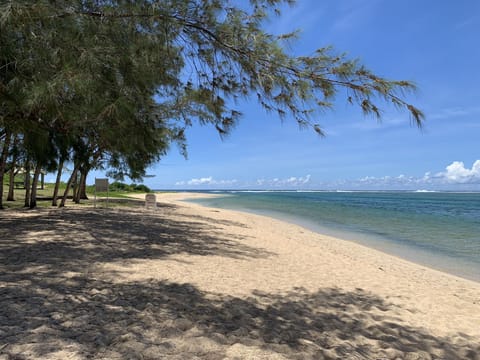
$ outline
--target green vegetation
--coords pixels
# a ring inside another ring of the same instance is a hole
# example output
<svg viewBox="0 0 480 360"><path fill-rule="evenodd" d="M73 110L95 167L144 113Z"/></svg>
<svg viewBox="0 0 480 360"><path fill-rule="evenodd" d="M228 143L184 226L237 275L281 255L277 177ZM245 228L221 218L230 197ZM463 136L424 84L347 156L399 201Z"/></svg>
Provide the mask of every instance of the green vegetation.
<svg viewBox="0 0 480 360"><path fill-rule="evenodd" d="M131 192L148 193L152 192L150 188L145 185L141 184L137 184L133 183L129 185L121 182L114 182L109 185L109 191L112 192L116 192L120 191L125 192Z"/></svg>
<svg viewBox="0 0 480 360"><path fill-rule="evenodd" d="M109 189L108 196L113 197L123 197L127 198L126 194L133 193L149 193L153 191L150 188L143 184L137 184L133 183L129 185L125 183L117 181L109 184ZM88 194L95 194L95 185L90 185L92 186L87 186L86 190ZM97 196L107 196L107 192L97 192Z"/></svg>
<svg viewBox="0 0 480 360"><path fill-rule="evenodd" d="M273 35L264 31L264 25L283 3L293 3L289 0L252 0L237 6L227 0L176 0L102 1L28 0L1 2L0 11L0 187L5 176L14 176L19 169L33 177L25 193L24 206L36 207L38 180L42 171L57 172L57 181L52 196L52 205L56 205L60 192L59 184L64 165L73 163L73 170L66 184L59 206L63 206L71 188L75 203L86 197L86 177L91 169L106 169L111 177L120 180L127 176L134 180L141 179L147 167L160 159L174 142L186 154L185 130L195 122L215 127L221 136L228 134L241 117L241 113L234 105L237 98L253 98L268 111L274 112L281 118L288 116L296 120L301 127L310 127L322 136L322 130L314 120L318 110L332 108L336 94L344 96L346 102L358 105L363 113L380 117L381 113L376 101L381 100L407 110L416 124L420 126L423 118L421 111L404 100L403 92L416 88L411 82L390 80L377 76L355 60L351 60L327 47L316 50L311 56L293 56L287 53L285 43L292 40L296 34ZM0 209L3 205L3 190L0 188Z"/></svg>
<svg viewBox="0 0 480 360"><path fill-rule="evenodd" d="M99 192L95 195L99 198L109 198L109 206L143 206L143 202L131 199L127 194L136 193L147 193L153 191L143 184L130 184L130 185L119 182L115 182L109 185L109 192ZM51 205L55 184L51 183L45 183L44 189L37 188L37 206L42 207L50 207ZM4 207L9 208L20 208L24 206L23 199L25 195L26 189L22 187L15 188L16 200L4 202ZM94 189L94 185L86 186L87 198L77 204L91 206L93 205ZM66 187L66 182L60 182L60 190L64 191ZM9 187L9 183L5 181L5 185Z"/></svg>

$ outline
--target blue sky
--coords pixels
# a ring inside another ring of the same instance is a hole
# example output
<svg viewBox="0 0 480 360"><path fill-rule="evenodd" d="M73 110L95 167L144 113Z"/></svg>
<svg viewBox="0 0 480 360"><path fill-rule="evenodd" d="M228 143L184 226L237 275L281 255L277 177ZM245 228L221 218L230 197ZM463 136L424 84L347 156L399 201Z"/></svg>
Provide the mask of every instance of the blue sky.
<svg viewBox="0 0 480 360"><path fill-rule="evenodd" d="M143 182L154 189L377 189L425 189L480 190L480 50L478 39L480 35L480 2L476 0L442 1L428 0L417 1L358 0L298 0L296 6L286 10L280 18L273 18L268 25L268 30L275 33L284 33L297 29L301 30L300 38L289 49L297 55L310 55L316 48L333 45L338 52L346 52L349 57L356 58L376 73L387 78L413 80L420 90L407 98L424 111L427 118L423 132L411 124L407 112L400 112L387 104L382 104L384 121L380 124L373 118L363 116L358 108L350 106L339 96L333 111L319 113L316 119L328 136L321 138L311 131L300 130L293 120L280 121L275 115L266 113L253 101L240 104L244 116L230 136L222 141L214 128L195 126L187 131L189 156L186 161L174 146L166 157L147 172L155 176ZM103 175L95 172L90 178Z"/></svg>

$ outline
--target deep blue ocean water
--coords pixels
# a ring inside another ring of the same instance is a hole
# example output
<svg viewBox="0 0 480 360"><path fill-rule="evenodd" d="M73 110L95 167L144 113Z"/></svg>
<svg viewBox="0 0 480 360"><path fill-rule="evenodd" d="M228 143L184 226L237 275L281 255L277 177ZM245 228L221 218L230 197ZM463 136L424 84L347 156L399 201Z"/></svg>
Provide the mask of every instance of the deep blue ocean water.
<svg viewBox="0 0 480 360"><path fill-rule="evenodd" d="M302 225L315 231L360 243L415 262L473 280L480 281L480 193L416 192L251 192L232 191L215 193L226 196L198 200L194 201L212 207L233 209L271 216Z"/></svg>

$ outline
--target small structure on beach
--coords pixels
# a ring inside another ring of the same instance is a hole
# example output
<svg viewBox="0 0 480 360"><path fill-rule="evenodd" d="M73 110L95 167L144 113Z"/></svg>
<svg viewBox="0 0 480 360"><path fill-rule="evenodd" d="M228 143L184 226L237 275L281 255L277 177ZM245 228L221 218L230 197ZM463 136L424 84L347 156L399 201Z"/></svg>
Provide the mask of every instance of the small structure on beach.
<svg viewBox="0 0 480 360"><path fill-rule="evenodd" d="M108 178L95 178L95 182L94 201L94 208L98 207L97 206L97 193L102 193L106 192L106 206L108 209L109 195L109 183Z"/></svg>
<svg viewBox="0 0 480 360"><path fill-rule="evenodd" d="M149 193L145 195L145 207L148 208L156 208L156 195L154 194Z"/></svg>

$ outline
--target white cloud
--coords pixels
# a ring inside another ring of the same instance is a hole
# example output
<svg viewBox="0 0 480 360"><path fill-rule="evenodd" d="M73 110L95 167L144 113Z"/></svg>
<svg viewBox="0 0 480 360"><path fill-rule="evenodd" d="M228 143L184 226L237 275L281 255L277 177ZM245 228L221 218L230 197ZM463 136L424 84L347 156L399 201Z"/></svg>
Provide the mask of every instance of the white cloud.
<svg viewBox="0 0 480 360"><path fill-rule="evenodd" d="M374 177L368 176L360 179L354 182L360 185L373 185L371 186L379 185L387 187L390 186L408 186L417 184L421 182L421 179L411 176L402 175L396 176L392 176Z"/></svg>
<svg viewBox="0 0 480 360"><path fill-rule="evenodd" d="M233 185L237 183L237 179L227 180L217 180L212 177L212 176L208 176L210 177L195 178L185 181L179 181L175 183L175 186L200 186L211 185L224 186Z"/></svg>
<svg viewBox="0 0 480 360"><path fill-rule="evenodd" d="M293 188L297 189L302 188L311 183L311 175L297 177L293 176L284 178L274 178L268 179L262 178L258 179L253 182L241 182L235 179L231 180L218 180L213 178L212 176L199 178L193 178L189 180L179 181L175 183L175 186L192 187L214 187L223 188L227 187L244 188L256 188L273 189L271 188L284 189Z"/></svg>
<svg viewBox="0 0 480 360"><path fill-rule="evenodd" d="M194 178L188 181L187 182L188 185L197 185L210 184L213 182L213 178L211 177L207 177L203 178Z"/></svg>
<svg viewBox="0 0 480 360"><path fill-rule="evenodd" d="M287 178L279 179L281 178L265 179L256 179L256 185L268 188L274 187L278 188L285 187L301 187L310 183L311 181L311 176L310 174L303 177L298 177L292 176Z"/></svg>
<svg viewBox="0 0 480 360"><path fill-rule="evenodd" d="M474 184L480 184L480 160L476 160L473 164L471 168L465 167L464 163L460 161L455 161L446 167L444 172L439 172L435 174L427 171L422 177L408 176L403 174L398 176L389 176L377 177L367 176L357 180L349 181L335 182L343 187L376 188L396 188L400 189L405 188L438 187L451 185Z"/></svg>
<svg viewBox="0 0 480 360"><path fill-rule="evenodd" d="M480 160L476 160L473 165L471 169L465 167L464 163L460 161L454 161L453 163L446 167L446 172L441 173L437 174L437 177L444 180L449 183L458 183L462 184L469 183L480 183Z"/></svg>
<svg viewBox="0 0 480 360"><path fill-rule="evenodd" d="M210 176L206 177L194 178L188 180L175 182L175 186L182 187L218 188L257 189L369 189L396 189L400 190L405 189L450 189L461 188L476 189L480 184L480 160L476 160L470 168L460 161L455 161L445 167L444 171L435 173L430 171L421 176L410 176L405 174L401 174L397 176L383 176L379 177L369 176L354 180L340 180L329 182L313 182L310 174L303 176L293 176L281 178L262 178L252 181L239 181L235 179L229 180L218 180Z"/></svg>

